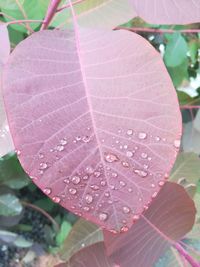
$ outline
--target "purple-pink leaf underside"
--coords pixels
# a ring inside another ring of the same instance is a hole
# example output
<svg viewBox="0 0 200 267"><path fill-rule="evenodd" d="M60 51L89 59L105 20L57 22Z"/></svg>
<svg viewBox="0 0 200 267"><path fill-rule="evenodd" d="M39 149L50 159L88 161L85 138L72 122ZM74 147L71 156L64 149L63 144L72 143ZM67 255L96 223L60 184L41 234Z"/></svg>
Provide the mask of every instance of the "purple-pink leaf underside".
<svg viewBox="0 0 200 267"><path fill-rule="evenodd" d="M69 262L61 264L54 267L119 267L115 265L109 257L107 257L105 248L103 242L100 242L93 245L87 247L81 250L74 255L69 261Z"/></svg>
<svg viewBox="0 0 200 267"><path fill-rule="evenodd" d="M191 199L182 186L174 183L167 182L153 202L151 206L145 213L143 217L133 225L129 232L118 235L114 235L107 231L104 231L107 250L112 259L122 267L138 266L147 267L152 267L155 263L164 253L167 249L177 241L181 239L185 234L191 230L195 220L196 211L193 200Z"/></svg>
<svg viewBox="0 0 200 267"><path fill-rule="evenodd" d="M163 184L175 160L180 143L181 127L181 118L176 94L160 56L150 45L147 41L138 35L127 31L95 31L77 28L76 33L72 31L45 31L34 34L21 43L13 52L4 71L4 94L10 126L16 149L23 167L33 180L47 195L67 209L92 221L110 230L118 231L131 226L133 222L133 217L141 214L145 206L149 204Z"/></svg>
<svg viewBox="0 0 200 267"><path fill-rule="evenodd" d="M200 22L200 0L150 0L152 1L146 0L129 0L133 5L137 14L149 23L156 24L186 24Z"/></svg>

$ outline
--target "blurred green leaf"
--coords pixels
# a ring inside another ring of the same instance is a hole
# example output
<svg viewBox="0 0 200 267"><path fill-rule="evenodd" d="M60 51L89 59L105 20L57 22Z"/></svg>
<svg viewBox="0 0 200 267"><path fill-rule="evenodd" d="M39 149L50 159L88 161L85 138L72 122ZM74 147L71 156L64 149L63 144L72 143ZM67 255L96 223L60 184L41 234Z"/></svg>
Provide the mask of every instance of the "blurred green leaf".
<svg viewBox="0 0 200 267"><path fill-rule="evenodd" d="M200 178L200 158L194 153L187 153L183 152L178 155L177 159L173 168L171 172L170 178L172 181L176 182L180 181L178 180L184 178L188 181L186 182L192 183L197 185Z"/></svg>
<svg viewBox="0 0 200 267"><path fill-rule="evenodd" d="M32 246L32 242L31 241L27 241L24 237L12 232L3 230L0 230L0 240L8 244L11 244L16 246L17 247L23 248L27 248L31 246Z"/></svg>
<svg viewBox="0 0 200 267"><path fill-rule="evenodd" d="M34 206L35 205L48 212L51 212L54 207L56 206L54 202L50 199L46 197L47 198L43 198L34 202Z"/></svg>
<svg viewBox="0 0 200 267"><path fill-rule="evenodd" d="M61 246L67 237L72 227L70 223L66 221L63 221L61 225L60 231L59 232L56 236L56 242L57 246Z"/></svg>
<svg viewBox="0 0 200 267"><path fill-rule="evenodd" d="M6 194L4 195L0 195L0 215L5 216L15 216L21 213L23 208L18 198L15 196L11 194Z"/></svg>
<svg viewBox="0 0 200 267"><path fill-rule="evenodd" d="M186 41L183 36L179 33L174 33L172 36L172 37L168 42L166 46L166 50L164 56L164 60L167 66L170 67L176 67L180 65L187 60L187 56L188 46Z"/></svg>
<svg viewBox="0 0 200 267"><path fill-rule="evenodd" d="M182 64L172 67L171 66L167 66L167 68L171 77L172 80L175 87L179 87L183 82L185 80L189 80L188 69L187 62L185 59Z"/></svg>
<svg viewBox="0 0 200 267"><path fill-rule="evenodd" d="M9 154L2 158L0 158L0 184L6 185L13 189L20 189L24 187L29 184L30 180L27 174L26 174L21 166L17 157L15 154Z"/></svg>
<svg viewBox="0 0 200 267"><path fill-rule="evenodd" d="M45 8L48 4L48 0L20 0L17 2L19 2L23 10L26 15L27 19L37 20L41 20L44 18L45 14L46 13ZM25 19L25 18L16 1L10 0L0 0L0 7L1 11L17 20L21 20ZM14 24L9 27L11 27L16 30L19 31L26 33L27 31L25 27L21 25ZM39 23L30 23L31 28L36 30L38 26L42 24ZM11 20L6 17L5 18L6 22Z"/></svg>

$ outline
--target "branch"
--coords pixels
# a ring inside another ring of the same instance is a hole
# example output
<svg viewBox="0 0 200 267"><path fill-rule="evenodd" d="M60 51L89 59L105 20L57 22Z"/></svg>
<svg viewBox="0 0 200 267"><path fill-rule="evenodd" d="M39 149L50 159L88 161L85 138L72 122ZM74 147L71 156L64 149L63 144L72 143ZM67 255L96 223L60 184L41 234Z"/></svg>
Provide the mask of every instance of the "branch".
<svg viewBox="0 0 200 267"><path fill-rule="evenodd" d="M45 216L45 217L49 219L50 222L51 220L51 222L55 227L56 231L59 232L60 228L60 227L56 221L45 211L37 206L30 203L28 203L23 201L21 202L22 204L23 205L27 207L29 207L39 212Z"/></svg>
<svg viewBox="0 0 200 267"><path fill-rule="evenodd" d="M68 4L61 7L62 8L57 9L57 12L59 12L65 9L70 7L70 4ZM77 0L77 1L72 3L73 6L80 3L84 1L85 0Z"/></svg>
<svg viewBox="0 0 200 267"><path fill-rule="evenodd" d="M47 29L48 26L56 12L59 5L61 1L62 0L51 0L51 1L48 8L44 21L43 26L42 24L41 30L43 30Z"/></svg>
<svg viewBox="0 0 200 267"><path fill-rule="evenodd" d="M174 244L174 246L180 254L181 255L186 259L188 263L190 263L192 267L200 267L200 263L196 262L188 253L179 243L175 243L177 244Z"/></svg>
<svg viewBox="0 0 200 267"><path fill-rule="evenodd" d="M200 109L200 106L198 105L182 105L181 104L180 109L191 109L189 110L194 109Z"/></svg>
<svg viewBox="0 0 200 267"><path fill-rule="evenodd" d="M116 27L115 30L119 30L124 29L122 30L127 30L135 32L141 32L158 33L162 34L167 33L174 33L178 32L183 33L200 33L200 29L187 29L181 30L165 29L161 29L147 28L143 27L139 28L132 28L124 27L118 26L120 27Z"/></svg>

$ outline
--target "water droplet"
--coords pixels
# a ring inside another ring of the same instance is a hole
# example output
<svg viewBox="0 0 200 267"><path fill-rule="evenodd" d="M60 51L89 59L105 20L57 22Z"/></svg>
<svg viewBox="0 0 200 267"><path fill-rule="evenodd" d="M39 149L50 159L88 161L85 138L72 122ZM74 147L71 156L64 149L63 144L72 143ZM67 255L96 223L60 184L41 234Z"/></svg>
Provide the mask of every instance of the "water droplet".
<svg viewBox="0 0 200 267"><path fill-rule="evenodd" d="M90 188L96 191L99 190L99 186L95 185L91 185Z"/></svg>
<svg viewBox="0 0 200 267"><path fill-rule="evenodd" d="M93 202L93 198L92 195L88 194L87 193L85 199L88 204L91 204Z"/></svg>
<svg viewBox="0 0 200 267"><path fill-rule="evenodd" d="M118 161L119 159L115 154L109 153L105 153L105 161L109 163L112 163Z"/></svg>
<svg viewBox="0 0 200 267"><path fill-rule="evenodd" d="M93 174L94 173L94 169L90 166L86 167L86 173L89 174Z"/></svg>
<svg viewBox="0 0 200 267"><path fill-rule="evenodd" d="M148 161L151 161L153 159L150 157L148 157Z"/></svg>
<svg viewBox="0 0 200 267"><path fill-rule="evenodd" d="M84 136L82 139L83 142L85 143L89 143L90 141L90 137L88 136Z"/></svg>
<svg viewBox="0 0 200 267"><path fill-rule="evenodd" d="M154 188L155 188L155 184L151 184L151 187Z"/></svg>
<svg viewBox="0 0 200 267"><path fill-rule="evenodd" d="M95 173L94 171L94 176L98 178L99 177L101 176L101 173L97 171Z"/></svg>
<svg viewBox="0 0 200 267"><path fill-rule="evenodd" d="M61 145L66 145L67 144L67 140L66 139L62 139L60 142Z"/></svg>
<svg viewBox="0 0 200 267"><path fill-rule="evenodd" d="M84 175L86 176L83 176L83 180L88 180L89 176L88 175Z"/></svg>
<svg viewBox="0 0 200 267"><path fill-rule="evenodd" d="M126 206L123 207L123 212L126 214L130 213L130 208Z"/></svg>
<svg viewBox="0 0 200 267"><path fill-rule="evenodd" d="M131 158L133 156L133 152L129 151L127 151L126 154L127 157Z"/></svg>
<svg viewBox="0 0 200 267"><path fill-rule="evenodd" d="M123 181L121 181L119 182L122 187L126 186L126 183Z"/></svg>
<svg viewBox="0 0 200 267"><path fill-rule="evenodd" d="M132 188L128 188L128 192L131 192L129 193L133 192L133 189Z"/></svg>
<svg viewBox="0 0 200 267"><path fill-rule="evenodd" d="M44 154L43 153L39 153L39 157L40 159L44 158Z"/></svg>
<svg viewBox="0 0 200 267"><path fill-rule="evenodd" d="M105 197L110 197L110 192L105 192L104 196L105 194Z"/></svg>
<svg viewBox="0 0 200 267"><path fill-rule="evenodd" d="M99 183L103 186L106 186L107 182L106 184L106 181L101 181L101 183Z"/></svg>
<svg viewBox="0 0 200 267"><path fill-rule="evenodd" d="M110 174L112 175L111 176L115 178L118 177L118 174L114 172Z"/></svg>
<svg viewBox="0 0 200 267"><path fill-rule="evenodd" d="M175 148L179 149L181 144L181 141L179 140L175 140L174 143Z"/></svg>
<svg viewBox="0 0 200 267"><path fill-rule="evenodd" d="M64 150L64 146L60 145L59 145L55 148L57 151L61 151L60 152Z"/></svg>
<svg viewBox="0 0 200 267"><path fill-rule="evenodd" d="M134 170L135 173L139 175L139 176L144 178L145 177L149 174L148 173L142 170L136 170L138 169Z"/></svg>
<svg viewBox="0 0 200 267"><path fill-rule="evenodd" d="M20 150L17 150L15 151L18 156L20 156L21 152Z"/></svg>
<svg viewBox="0 0 200 267"><path fill-rule="evenodd" d="M142 140L147 138L147 134L143 132L140 132L138 135L139 139L141 139Z"/></svg>
<svg viewBox="0 0 200 267"><path fill-rule="evenodd" d="M79 184L81 180L79 176L76 176L72 177L71 181L72 179L72 183L77 184Z"/></svg>
<svg viewBox="0 0 200 267"><path fill-rule="evenodd" d="M122 161L122 166L126 168L129 168L130 166L128 162Z"/></svg>
<svg viewBox="0 0 200 267"><path fill-rule="evenodd" d="M131 136L132 134L133 136L133 131L134 130L130 129L127 131L127 135Z"/></svg>
<svg viewBox="0 0 200 267"><path fill-rule="evenodd" d="M84 208L83 206L83 210L87 212L91 209L89 207L85 206Z"/></svg>
<svg viewBox="0 0 200 267"><path fill-rule="evenodd" d="M145 159L149 156L145 153L142 153L141 156L144 160Z"/></svg>
<svg viewBox="0 0 200 267"><path fill-rule="evenodd" d="M103 212L99 214L99 217L100 221L106 221L108 218L108 214Z"/></svg>
<svg viewBox="0 0 200 267"><path fill-rule="evenodd" d="M123 233L127 232L129 229L127 226L122 226L124 227L121 227L120 231Z"/></svg>
<svg viewBox="0 0 200 267"><path fill-rule="evenodd" d="M149 166L145 164L143 165L144 169L148 169L149 167Z"/></svg>
<svg viewBox="0 0 200 267"><path fill-rule="evenodd" d="M48 166L47 163L40 163L40 169L43 170L47 169Z"/></svg>
<svg viewBox="0 0 200 267"><path fill-rule="evenodd" d="M43 191L45 194L50 195L52 191L50 188L45 188Z"/></svg>
<svg viewBox="0 0 200 267"><path fill-rule="evenodd" d="M75 195L77 192L78 191L74 188L70 188L69 191L70 194Z"/></svg>
<svg viewBox="0 0 200 267"><path fill-rule="evenodd" d="M140 216L138 215L134 215L133 218L133 220L139 220Z"/></svg>
<svg viewBox="0 0 200 267"><path fill-rule="evenodd" d="M128 145L124 145L124 149L127 149L128 147Z"/></svg>
<svg viewBox="0 0 200 267"><path fill-rule="evenodd" d="M158 143L161 139L159 136L156 136L155 139Z"/></svg>
<svg viewBox="0 0 200 267"><path fill-rule="evenodd" d="M70 183L69 178L65 178L63 181L65 182L63 183L69 184Z"/></svg>
<svg viewBox="0 0 200 267"><path fill-rule="evenodd" d="M51 199L56 203L60 203L61 199L58 197L56 196Z"/></svg>
<svg viewBox="0 0 200 267"><path fill-rule="evenodd" d="M152 198L156 198L156 197L158 194L158 192L154 192L152 196Z"/></svg>
<svg viewBox="0 0 200 267"><path fill-rule="evenodd" d="M165 183L164 181L160 181L158 184L160 184L158 185L162 187Z"/></svg>

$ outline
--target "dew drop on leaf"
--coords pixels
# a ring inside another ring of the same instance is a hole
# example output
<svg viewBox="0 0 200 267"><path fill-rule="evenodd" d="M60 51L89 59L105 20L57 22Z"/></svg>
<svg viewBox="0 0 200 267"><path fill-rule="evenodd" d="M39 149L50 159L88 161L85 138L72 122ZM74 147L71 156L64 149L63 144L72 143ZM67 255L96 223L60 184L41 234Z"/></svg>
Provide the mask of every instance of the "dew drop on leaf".
<svg viewBox="0 0 200 267"><path fill-rule="evenodd" d="M133 130L131 129L130 128L127 132L128 137L129 136L133 135Z"/></svg>
<svg viewBox="0 0 200 267"><path fill-rule="evenodd" d="M128 162L122 161L122 166L126 168L129 168L130 166Z"/></svg>
<svg viewBox="0 0 200 267"><path fill-rule="evenodd" d="M85 199L88 204L91 204L93 202L93 198L92 195L88 194L87 193Z"/></svg>
<svg viewBox="0 0 200 267"><path fill-rule="evenodd" d="M47 169L48 166L47 163L40 163L40 170L44 170Z"/></svg>
<svg viewBox="0 0 200 267"><path fill-rule="evenodd" d="M56 196L51 199L56 203L60 203L61 199L58 197Z"/></svg>
<svg viewBox="0 0 200 267"><path fill-rule="evenodd" d="M175 140L174 143L175 148L178 148L176 149L180 148L181 141L179 140Z"/></svg>
<svg viewBox="0 0 200 267"><path fill-rule="evenodd" d="M149 156L145 153L142 153L141 156L144 160L145 159Z"/></svg>
<svg viewBox="0 0 200 267"><path fill-rule="evenodd" d="M147 134L143 132L141 132L138 134L138 138L142 140L147 138Z"/></svg>
<svg viewBox="0 0 200 267"><path fill-rule="evenodd" d="M50 188L45 188L43 191L45 194L50 195L52 191Z"/></svg>
<svg viewBox="0 0 200 267"><path fill-rule="evenodd" d="M123 207L123 212L126 214L130 213L130 208L126 206Z"/></svg>
<svg viewBox="0 0 200 267"><path fill-rule="evenodd" d="M74 188L70 188L69 191L70 194L75 195L77 192L78 191Z"/></svg>
<svg viewBox="0 0 200 267"><path fill-rule="evenodd" d="M105 161L109 163L117 162L119 159L115 154L109 153L105 153Z"/></svg>
<svg viewBox="0 0 200 267"><path fill-rule="evenodd" d="M137 170L137 169L133 171L141 177L145 177L149 174L148 173L142 170Z"/></svg>
<svg viewBox="0 0 200 267"><path fill-rule="evenodd" d="M99 190L99 186L95 185L91 185L90 187L91 189L96 191Z"/></svg>
<svg viewBox="0 0 200 267"><path fill-rule="evenodd" d="M81 180L79 176L73 176L72 179L71 179L73 184L79 184Z"/></svg>
<svg viewBox="0 0 200 267"><path fill-rule="evenodd" d="M127 151L126 154L127 157L131 158L133 156L133 152L129 151Z"/></svg>
<svg viewBox="0 0 200 267"><path fill-rule="evenodd" d="M108 214L103 212L99 214L99 217L100 221L106 221L108 218Z"/></svg>

